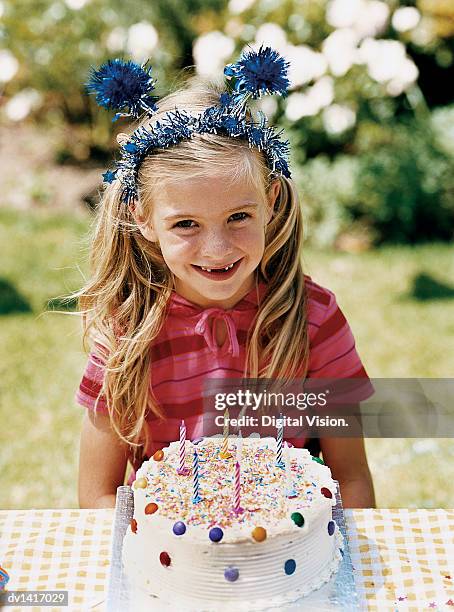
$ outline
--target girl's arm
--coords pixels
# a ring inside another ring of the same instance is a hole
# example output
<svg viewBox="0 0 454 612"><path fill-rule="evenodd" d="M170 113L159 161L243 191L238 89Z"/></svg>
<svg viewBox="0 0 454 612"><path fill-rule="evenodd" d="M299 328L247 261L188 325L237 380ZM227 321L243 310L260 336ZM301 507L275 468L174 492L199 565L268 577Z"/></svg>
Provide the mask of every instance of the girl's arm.
<svg viewBox="0 0 454 612"><path fill-rule="evenodd" d="M80 445L79 476L79 508L100 508L115 507L116 489L124 483L128 455L126 444L121 442L111 428L108 415L95 414L87 409L83 422Z"/></svg>
<svg viewBox="0 0 454 612"><path fill-rule="evenodd" d="M367 461L363 438L327 438L319 440L322 451L324 462L330 467L334 479L338 480L344 508L368 508L375 507L375 498L372 480Z"/></svg>

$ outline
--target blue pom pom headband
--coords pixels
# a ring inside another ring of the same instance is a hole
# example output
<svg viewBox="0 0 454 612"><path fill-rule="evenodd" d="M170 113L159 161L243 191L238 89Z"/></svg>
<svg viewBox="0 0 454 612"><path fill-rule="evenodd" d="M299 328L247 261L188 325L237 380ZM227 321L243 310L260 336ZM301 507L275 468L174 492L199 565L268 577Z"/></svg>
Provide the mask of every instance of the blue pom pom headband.
<svg viewBox="0 0 454 612"><path fill-rule="evenodd" d="M238 62L225 66L224 73L227 79L234 82L234 88L221 94L218 105L210 107L195 117L184 110L169 111L154 126L138 127L120 148L121 154L114 170L109 170L103 174L104 182L111 183L118 179L123 186L122 201L131 205L137 197L137 172L145 156L151 154L153 150L176 145L183 140L191 138L195 134L217 134L247 140L250 147L255 147L264 153L267 165L274 173L290 177L288 165L289 142L280 139L281 132L268 124L266 116L260 111L258 121L247 117L247 100L260 98L264 94L286 96L289 84L287 73L289 64L273 48L261 46L258 51L244 52ZM113 59L104 64L97 70L93 70L86 85L89 93L96 94L96 102L104 108L127 112L117 112L113 121L125 115L137 119L143 111L150 117L157 111L156 98L151 95L156 83L151 75L151 67L146 63L141 66L131 61Z"/></svg>

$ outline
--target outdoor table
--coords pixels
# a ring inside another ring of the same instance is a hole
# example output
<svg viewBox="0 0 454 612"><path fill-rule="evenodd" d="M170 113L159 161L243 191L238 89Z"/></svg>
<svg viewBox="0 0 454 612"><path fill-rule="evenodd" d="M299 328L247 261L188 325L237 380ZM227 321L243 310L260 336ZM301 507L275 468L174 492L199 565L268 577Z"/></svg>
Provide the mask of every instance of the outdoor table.
<svg viewBox="0 0 454 612"><path fill-rule="evenodd" d="M344 510L355 580L362 610L383 611L454 610L454 510L387 509ZM69 594L68 608L20 608L23 610L103 610L107 592L114 509L84 510L65 509L55 510L32 510L0 510L0 564L10 575L6 590L67 590ZM11 611L19 608L7 607Z"/></svg>

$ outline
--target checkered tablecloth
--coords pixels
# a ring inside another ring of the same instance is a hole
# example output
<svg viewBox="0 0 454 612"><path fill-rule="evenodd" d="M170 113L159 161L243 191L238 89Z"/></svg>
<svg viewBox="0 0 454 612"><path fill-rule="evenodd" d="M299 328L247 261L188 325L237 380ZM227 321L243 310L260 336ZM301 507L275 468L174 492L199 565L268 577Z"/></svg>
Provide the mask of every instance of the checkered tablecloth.
<svg viewBox="0 0 454 612"><path fill-rule="evenodd" d="M380 612L384 610L414 612L422 610L454 610L454 510L346 510L345 515L356 584L363 609ZM67 590L69 594L69 607L65 610L103 610L108 578L114 510L29 510L25 511L0 511L0 564L9 574L8 590ZM36 608L32 610L63 610L64 608ZM20 609L7 607L10 611Z"/></svg>

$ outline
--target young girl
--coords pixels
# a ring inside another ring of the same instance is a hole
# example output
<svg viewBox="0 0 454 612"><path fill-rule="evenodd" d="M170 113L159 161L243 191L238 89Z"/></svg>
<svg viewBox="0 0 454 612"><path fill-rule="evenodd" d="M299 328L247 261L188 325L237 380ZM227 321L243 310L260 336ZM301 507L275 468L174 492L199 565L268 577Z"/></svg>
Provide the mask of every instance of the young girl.
<svg viewBox="0 0 454 612"><path fill-rule="evenodd" d="M183 136L170 146L152 146L131 161L146 135L161 130L166 114L178 109L193 116L209 116L225 94L221 86L190 79L183 88L160 100L135 131L141 139L119 135L125 161L118 172L104 175L109 182L100 205L91 254L92 280L79 292L85 335L91 341L91 352L76 398L87 409L82 430L80 450L79 497L81 507L114 507L116 488L124 482L128 458L133 468L129 483L143 460L179 437L179 424L184 418L189 440L202 436L201 425L203 381L209 378L280 378L283 373L290 378L368 378L357 353L353 336L332 292L315 283L302 269L302 214L295 187L282 169L270 168L270 157L262 139L260 147L251 146L251 140L206 128L187 137L181 121L175 129ZM322 455L340 484L344 507L369 507L374 505L373 489L362 438L320 439ZM237 118L240 86L226 113ZM291 442L301 447L307 441L301 438ZM238 62L228 73L238 76ZM211 125L220 124L219 115Z"/></svg>

